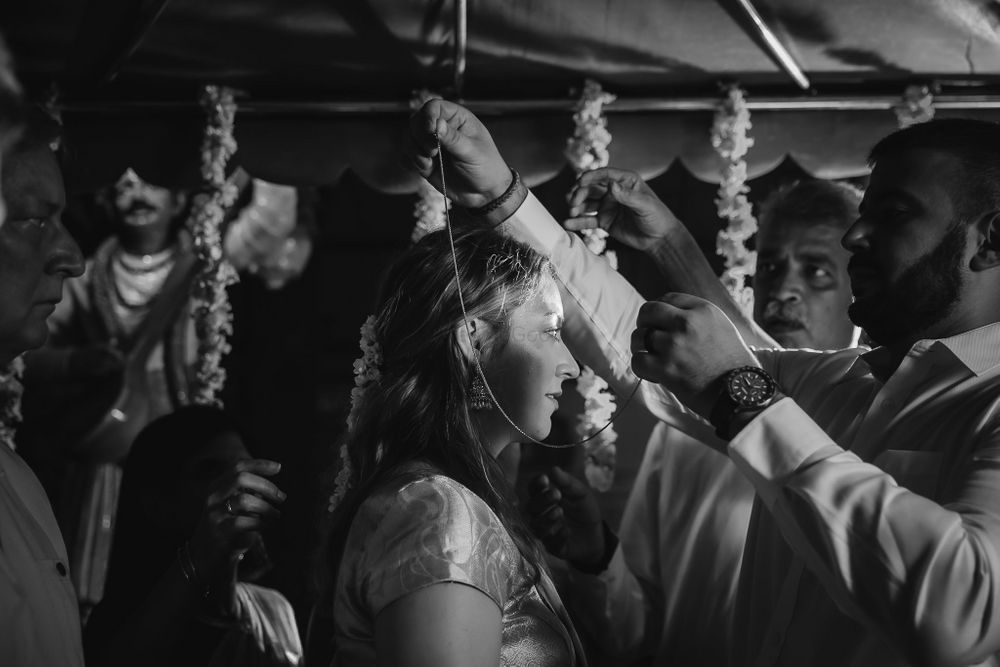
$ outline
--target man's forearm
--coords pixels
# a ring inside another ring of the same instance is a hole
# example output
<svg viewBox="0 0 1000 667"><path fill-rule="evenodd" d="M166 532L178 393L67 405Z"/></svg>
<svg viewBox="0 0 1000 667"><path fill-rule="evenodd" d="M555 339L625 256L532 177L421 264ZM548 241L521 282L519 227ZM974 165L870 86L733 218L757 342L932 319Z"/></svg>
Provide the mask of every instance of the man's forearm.
<svg viewBox="0 0 1000 667"><path fill-rule="evenodd" d="M666 282L667 291L690 294L710 301L720 308L736 326L746 342L751 346L769 348L781 347L753 321L744 315L715 274L703 253L689 232L679 224L666 238L646 251L653 259Z"/></svg>

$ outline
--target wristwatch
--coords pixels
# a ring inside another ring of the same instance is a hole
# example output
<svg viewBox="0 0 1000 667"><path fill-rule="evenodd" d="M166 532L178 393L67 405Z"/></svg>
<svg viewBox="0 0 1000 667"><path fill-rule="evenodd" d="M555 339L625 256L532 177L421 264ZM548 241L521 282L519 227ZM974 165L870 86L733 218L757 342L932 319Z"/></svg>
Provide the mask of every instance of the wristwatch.
<svg viewBox="0 0 1000 667"><path fill-rule="evenodd" d="M717 435L724 440L730 440L754 417L768 407L774 400L778 392L777 384L765 370L755 366L743 366L731 370L723 375L721 392L708 419L716 430Z"/></svg>

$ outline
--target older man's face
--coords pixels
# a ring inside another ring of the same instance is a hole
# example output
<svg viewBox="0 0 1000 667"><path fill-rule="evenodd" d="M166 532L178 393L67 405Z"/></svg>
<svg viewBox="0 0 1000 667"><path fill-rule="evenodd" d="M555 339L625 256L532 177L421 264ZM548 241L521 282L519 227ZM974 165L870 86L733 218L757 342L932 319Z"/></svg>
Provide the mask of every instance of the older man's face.
<svg viewBox="0 0 1000 667"><path fill-rule="evenodd" d="M785 347L820 349L841 349L854 344L855 329L848 316L848 309L851 303L850 281L846 270L849 254L841 245L843 229L835 224L777 219L771 221L760 230L757 241L757 269L754 278L754 318L772 337Z"/></svg>
<svg viewBox="0 0 1000 667"><path fill-rule="evenodd" d="M45 342L48 332L46 321L61 297L65 278L82 274L84 265L79 247L62 225L61 216L65 202L62 179L54 154L47 148L42 146L8 154L2 177L2 189L7 201L7 218L0 230L0 363L5 363L26 350L40 346Z"/></svg>

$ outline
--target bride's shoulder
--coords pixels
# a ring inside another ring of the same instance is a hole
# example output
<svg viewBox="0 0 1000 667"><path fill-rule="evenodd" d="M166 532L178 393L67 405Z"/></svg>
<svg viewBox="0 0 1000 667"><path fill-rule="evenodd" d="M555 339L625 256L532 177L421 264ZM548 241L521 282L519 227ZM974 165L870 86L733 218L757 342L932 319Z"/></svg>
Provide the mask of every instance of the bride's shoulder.
<svg viewBox="0 0 1000 667"><path fill-rule="evenodd" d="M428 585L444 582L466 583L483 591L503 608L511 593L511 572L520 565L519 553L508 532L486 503L469 489L452 478L432 470L396 480L383 486L366 500L355 521L345 553L355 554L356 563L351 570L364 585L368 602L376 612L394 599Z"/></svg>
<svg viewBox="0 0 1000 667"><path fill-rule="evenodd" d="M363 505L362 512L380 523L393 517L404 523L421 523L432 522L440 528L445 525L452 526L457 529L473 529L502 528L502 524L486 503L476 494L459 482L428 465L417 464L401 472L371 495Z"/></svg>

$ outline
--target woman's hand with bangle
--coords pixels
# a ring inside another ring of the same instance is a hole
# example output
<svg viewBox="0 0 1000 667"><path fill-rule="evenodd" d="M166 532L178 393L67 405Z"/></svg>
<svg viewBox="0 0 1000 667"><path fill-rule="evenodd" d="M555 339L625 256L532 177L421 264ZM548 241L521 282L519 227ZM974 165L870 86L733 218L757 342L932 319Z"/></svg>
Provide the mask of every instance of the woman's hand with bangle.
<svg viewBox="0 0 1000 667"><path fill-rule="evenodd" d="M475 115L460 105L439 99L429 101L411 117L410 136L405 157L412 167L438 189L442 190L438 148L446 154L444 161L445 183L449 198L461 206L472 209L481 208L498 199L509 189L513 178L513 173L503 159L487 129Z"/></svg>

